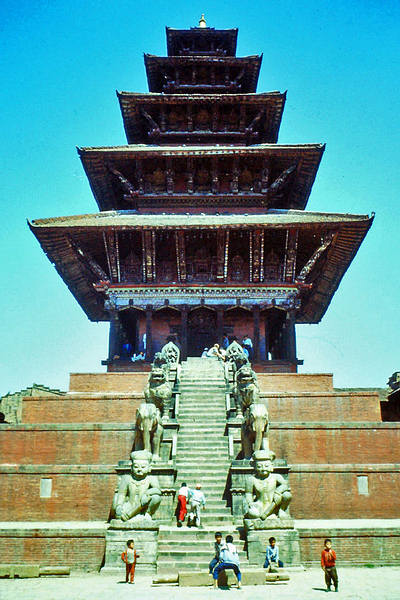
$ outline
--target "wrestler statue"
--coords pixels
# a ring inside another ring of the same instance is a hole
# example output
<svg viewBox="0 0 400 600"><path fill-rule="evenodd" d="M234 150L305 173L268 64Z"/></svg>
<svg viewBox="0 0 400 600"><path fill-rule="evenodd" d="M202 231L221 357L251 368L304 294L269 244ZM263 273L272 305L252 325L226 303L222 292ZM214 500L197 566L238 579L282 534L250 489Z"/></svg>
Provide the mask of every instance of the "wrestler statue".
<svg viewBox="0 0 400 600"><path fill-rule="evenodd" d="M244 524L246 529L268 529L268 520L275 519L287 520L291 517L286 512L292 497L289 485L282 475L273 473L273 461L275 457L273 452L265 450L258 450L253 453L253 460L254 474L246 477L245 487L244 510Z"/></svg>
<svg viewBox="0 0 400 600"><path fill-rule="evenodd" d="M150 475L152 454L145 450L131 452L131 457L132 462L131 474L122 475L118 487L115 514L117 519L124 521L132 519L135 517L151 520L153 515L160 505L161 499L161 490L157 477Z"/></svg>

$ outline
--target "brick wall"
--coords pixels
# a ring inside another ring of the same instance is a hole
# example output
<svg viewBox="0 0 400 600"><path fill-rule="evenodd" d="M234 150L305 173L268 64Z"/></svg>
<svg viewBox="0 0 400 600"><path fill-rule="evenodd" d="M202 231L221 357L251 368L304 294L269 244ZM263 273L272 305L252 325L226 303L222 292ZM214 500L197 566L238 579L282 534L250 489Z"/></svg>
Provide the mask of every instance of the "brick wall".
<svg viewBox="0 0 400 600"><path fill-rule="evenodd" d="M105 550L105 537L104 528L94 529L85 529L85 523L80 528L64 530L56 529L14 529L0 530L0 554L3 562L21 564L25 562L29 564L35 564L41 566L64 566L83 571L98 571L101 566Z"/></svg>
<svg viewBox="0 0 400 600"><path fill-rule="evenodd" d="M389 519L398 518L400 510L400 500L398 492L400 481L400 474L399 465L353 465L315 465L293 466L290 473L289 479L293 497L290 507L291 514L296 519L380 519L385 518ZM360 476L368 478L368 494L362 496L358 490L358 480Z"/></svg>
<svg viewBox="0 0 400 600"><path fill-rule="evenodd" d="M45 396L40 398L24 397L22 407L22 423L29 423L119 423L134 423L137 407L144 401L142 394L132 395L124 397L119 396L109 397L99 397L82 394L68 394L64 396Z"/></svg>
<svg viewBox="0 0 400 600"><path fill-rule="evenodd" d="M302 563L307 566L320 564L320 558L326 537L331 538L337 557L337 563L338 569L342 566L389 565L400 565L400 528L379 528L369 528L341 529L335 528L334 523L332 527L327 526L326 530L307 529L299 528L301 555ZM321 570L321 584L324 578Z"/></svg>
<svg viewBox="0 0 400 600"><path fill-rule="evenodd" d="M320 463L336 464L349 463L400 463L400 429L392 423L344 424L333 423L329 424L323 423L287 424L277 425L273 423L270 430L270 446L279 458L285 458L289 464Z"/></svg>
<svg viewBox="0 0 400 600"><path fill-rule="evenodd" d="M309 374L287 373L257 373L257 377L261 392L286 392L291 393L303 391L307 392L328 391L333 391L333 378L332 374Z"/></svg>
<svg viewBox="0 0 400 600"><path fill-rule="evenodd" d="M107 392L142 393L148 379L148 372L131 372L127 373L70 373L69 391L74 392L90 392L103 393Z"/></svg>
<svg viewBox="0 0 400 600"><path fill-rule="evenodd" d="M3 426L0 437L0 454L2 463L26 465L39 464L115 464L120 460L128 458L133 446L134 434L131 425L102 424L98 425L73 425L45 424L43 425L35 425Z"/></svg>
<svg viewBox="0 0 400 600"><path fill-rule="evenodd" d="M300 392L288 394L284 393L277 394L263 392L261 396L268 404L269 415L271 421L280 422L333 421L376 422L381 420L379 396L373 392L339 392ZM136 409L143 400L143 394L107 396L71 393L64 396L23 397L22 423L129 423L135 420Z"/></svg>
<svg viewBox="0 0 400 600"><path fill-rule="evenodd" d="M100 521L107 522L117 481L117 476L112 466L94 469L86 468L80 470L72 465L60 470L49 464L45 469L41 470L35 467L27 468L27 472L15 472L11 469L2 469L1 475L2 481L2 492L0 498L0 521L8 521L11 517L13 521L62 521L75 520ZM50 498L40 498L40 483L43 478L52 480L52 490Z"/></svg>
<svg viewBox="0 0 400 600"><path fill-rule="evenodd" d="M288 422L310 422L314 421L321 422L326 421L381 422L381 417L379 395L373 392L343 392L339 393L331 392L305 392L272 394L263 392L260 397L268 403L269 417L271 421L279 423Z"/></svg>

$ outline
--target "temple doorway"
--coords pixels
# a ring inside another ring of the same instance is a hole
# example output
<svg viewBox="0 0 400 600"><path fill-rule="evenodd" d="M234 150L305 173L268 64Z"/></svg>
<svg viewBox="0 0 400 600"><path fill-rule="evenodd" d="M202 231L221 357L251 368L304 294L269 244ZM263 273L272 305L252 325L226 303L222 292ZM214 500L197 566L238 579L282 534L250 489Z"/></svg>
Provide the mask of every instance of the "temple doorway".
<svg viewBox="0 0 400 600"><path fill-rule="evenodd" d="M188 356L200 357L205 347L210 348L213 344L217 342L216 323L216 313L210 309L202 307L190 312L188 316Z"/></svg>
<svg viewBox="0 0 400 600"><path fill-rule="evenodd" d="M268 360L281 360L286 358L286 343L285 330L286 312L280 309L272 308L265 311L265 358Z"/></svg>
<svg viewBox="0 0 400 600"><path fill-rule="evenodd" d="M120 323L122 327L121 346L119 350L121 357L129 359L133 354L139 352L139 322L140 312L134 309L127 309L119 312ZM128 343L130 347L126 347Z"/></svg>

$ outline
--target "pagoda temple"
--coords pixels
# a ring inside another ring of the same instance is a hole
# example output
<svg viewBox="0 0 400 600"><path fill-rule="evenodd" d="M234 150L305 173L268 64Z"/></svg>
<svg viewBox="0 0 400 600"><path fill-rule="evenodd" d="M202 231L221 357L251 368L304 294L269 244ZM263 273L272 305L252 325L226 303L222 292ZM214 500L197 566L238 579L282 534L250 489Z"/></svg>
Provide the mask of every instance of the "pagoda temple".
<svg viewBox="0 0 400 600"><path fill-rule="evenodd" d="M299 362L296 351L295 324L319 323L372 222L368 215L330 214L304 211L324 152L324 144L277 144L286 93L256 93L262 55L236 57L237 29L221 30L207 27L203 18L197 27L186 30L166 28L167 58L144 54L149 93L117 92L128 144L115 147L81 147L78 152L100 212L90 214L34 220L29 225L43 249L91 321L110 321L110 338L107 364L109 370L133 370L130 354L145 351L147 362L170 339L181 347L181 357L200 356L203 349L227 336L231 341L248 335L253 339L254 363L262 363L265 372L296 372Z"/></svg>

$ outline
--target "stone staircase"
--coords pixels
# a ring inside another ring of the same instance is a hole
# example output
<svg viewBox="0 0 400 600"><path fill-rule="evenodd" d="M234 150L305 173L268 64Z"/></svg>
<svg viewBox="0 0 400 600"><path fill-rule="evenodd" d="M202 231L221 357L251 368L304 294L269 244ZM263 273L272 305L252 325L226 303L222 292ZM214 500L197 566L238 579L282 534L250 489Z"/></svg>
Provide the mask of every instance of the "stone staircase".
<svg viewBox="0 0 400 600"><path fill-rule="evenodd" d="M215 359L188 358L182 365L179 390L181 394L178 419L180 426L177 444L177 488L184 481L190 488L200 482L206 498L206 508L202 512L202 529L186 527L186 522L182 528L162 526L160 530L158 552L158 571L173 571L189 569L206 569L214 551L214 533L218 530L224 534L232 533L239 550L244 542L239 542L238 533L232 523L231 511L223 497L230 463L228 456L228 438L224 435L226 422L225 395L226 388L222 363ZM245 554L241 552L241 561L246 562Z"/></svg>

